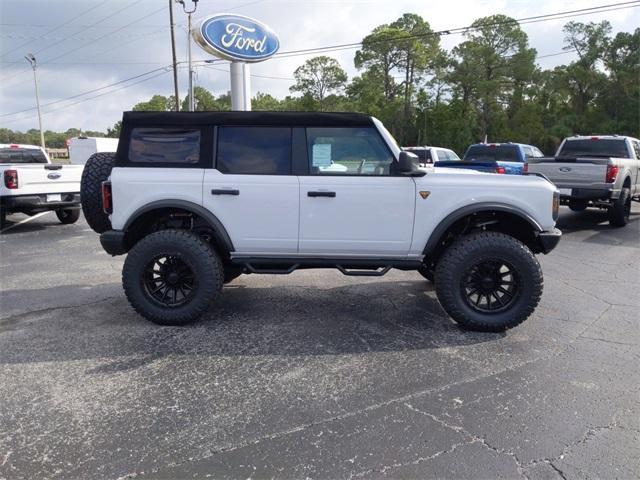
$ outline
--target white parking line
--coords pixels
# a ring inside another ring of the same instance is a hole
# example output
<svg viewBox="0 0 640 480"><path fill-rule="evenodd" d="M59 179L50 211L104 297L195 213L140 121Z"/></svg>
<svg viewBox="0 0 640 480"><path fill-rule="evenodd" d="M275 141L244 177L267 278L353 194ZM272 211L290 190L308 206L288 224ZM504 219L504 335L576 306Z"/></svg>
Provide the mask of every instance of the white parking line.
<svg viewBox="0 0 640 480"><path fill-rule="evenodd" d="M42 216L48 213L51 213L51 211L46 211L44 212L43 212L27 218L23 220L4 229L0 230L0 234L1 233L5 232L19 225L26 223Z"/></svg>

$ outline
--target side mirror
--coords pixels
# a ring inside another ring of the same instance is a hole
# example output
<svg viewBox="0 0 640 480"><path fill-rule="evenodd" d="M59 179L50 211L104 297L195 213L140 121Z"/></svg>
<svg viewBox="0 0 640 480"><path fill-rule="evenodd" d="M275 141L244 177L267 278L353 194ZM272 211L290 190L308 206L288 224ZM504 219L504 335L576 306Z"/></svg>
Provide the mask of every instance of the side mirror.
<svg viewBox="0 0 640 480"><path fill-rule="evenodd" d="M401 175L410 176L423 176L427 173L423 170L419 169L418 164L418 157L414 154L410 152L406 151L401 151L396 166L396 172Z"/></svg>

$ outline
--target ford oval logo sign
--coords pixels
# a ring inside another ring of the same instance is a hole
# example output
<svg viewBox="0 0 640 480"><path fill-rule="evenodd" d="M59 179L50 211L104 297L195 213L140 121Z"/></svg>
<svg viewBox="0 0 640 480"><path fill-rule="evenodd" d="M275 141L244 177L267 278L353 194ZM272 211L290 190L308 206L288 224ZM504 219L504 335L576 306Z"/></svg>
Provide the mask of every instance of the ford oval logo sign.
<svg viewBox="0 0 640 480"><path fill-rule="evenodd" d="M257 62L265 60L275 54L279 48L279 40L276 34L267 26L251 18L239 15L225 14L220 14L205 18L196 25L192 32L194 39L205 51L222 58L230 60L237 60L247 62Z"/></svg>
<svg viewBox="0 0 640 480"><path fill-rule="evenodd" d="M569 167L561 167L558 169L562 172L569 172L573 170Z"/></svg>
<svg viewBox="0 0 640 480"><path fill-rule="evenodd" d="M56 172L52 172L47 175L47 178L54 180L60 178L61 176L61 174Z"/></svg>

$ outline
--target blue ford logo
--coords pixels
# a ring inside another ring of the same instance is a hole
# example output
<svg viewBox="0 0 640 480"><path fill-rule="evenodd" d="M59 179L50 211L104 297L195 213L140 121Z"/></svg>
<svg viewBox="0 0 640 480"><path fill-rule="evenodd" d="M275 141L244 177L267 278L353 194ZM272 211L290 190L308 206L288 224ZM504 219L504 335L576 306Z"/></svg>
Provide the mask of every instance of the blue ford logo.
<svg viewBox="0 0 640 480"><path fill-rule="evenodd" d="M56 172L52 172L47 175L48 178L53 180L61 177L61 174Z"/></svg>
<svg viewBox="0 0 640 480"><path fill-rule="evenodd" d="M572 169L569 167L561 167L558 169L562 172L570 172Z"/></svg>
<svg viewBox="0 0 640 480"><path fill-rule="evenodd" d="M265 60L276 53L279 48L279 40L276 34L267 26L253 19L241 15L221 14L208 17L202 20L192 31L194 39L205 51L222 58L230 60L238 60L246 62L257 62Z"/></svg>

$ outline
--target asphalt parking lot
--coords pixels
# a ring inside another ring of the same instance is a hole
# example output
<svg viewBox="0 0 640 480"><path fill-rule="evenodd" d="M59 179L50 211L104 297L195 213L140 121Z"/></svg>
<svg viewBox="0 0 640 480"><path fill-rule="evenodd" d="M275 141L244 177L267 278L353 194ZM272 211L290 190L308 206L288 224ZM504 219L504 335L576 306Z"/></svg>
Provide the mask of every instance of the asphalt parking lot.
<svg viewBox="0 0 640 480"><path fill-rule="evenodd" d="M432 285L413 272L394 272L377 279L345 277L335 271L305 271L286 276L243 276L226 287L218 305L200 322L185 328L159 327L136 317L121 291L120 275L123 257L111 258L101 250L97 237L83 221L63 227L51 213L9 228L0 237L0 478L266 478L428 478L639 478L640 469L640 205L634 204L631 223L624 229L610 229L602 212L575 213L563 208L558 226L566 233L557 250L540 258L545 275L545 293L536 314L521 326L502 335L460 331L439 308Z"/></svg>

